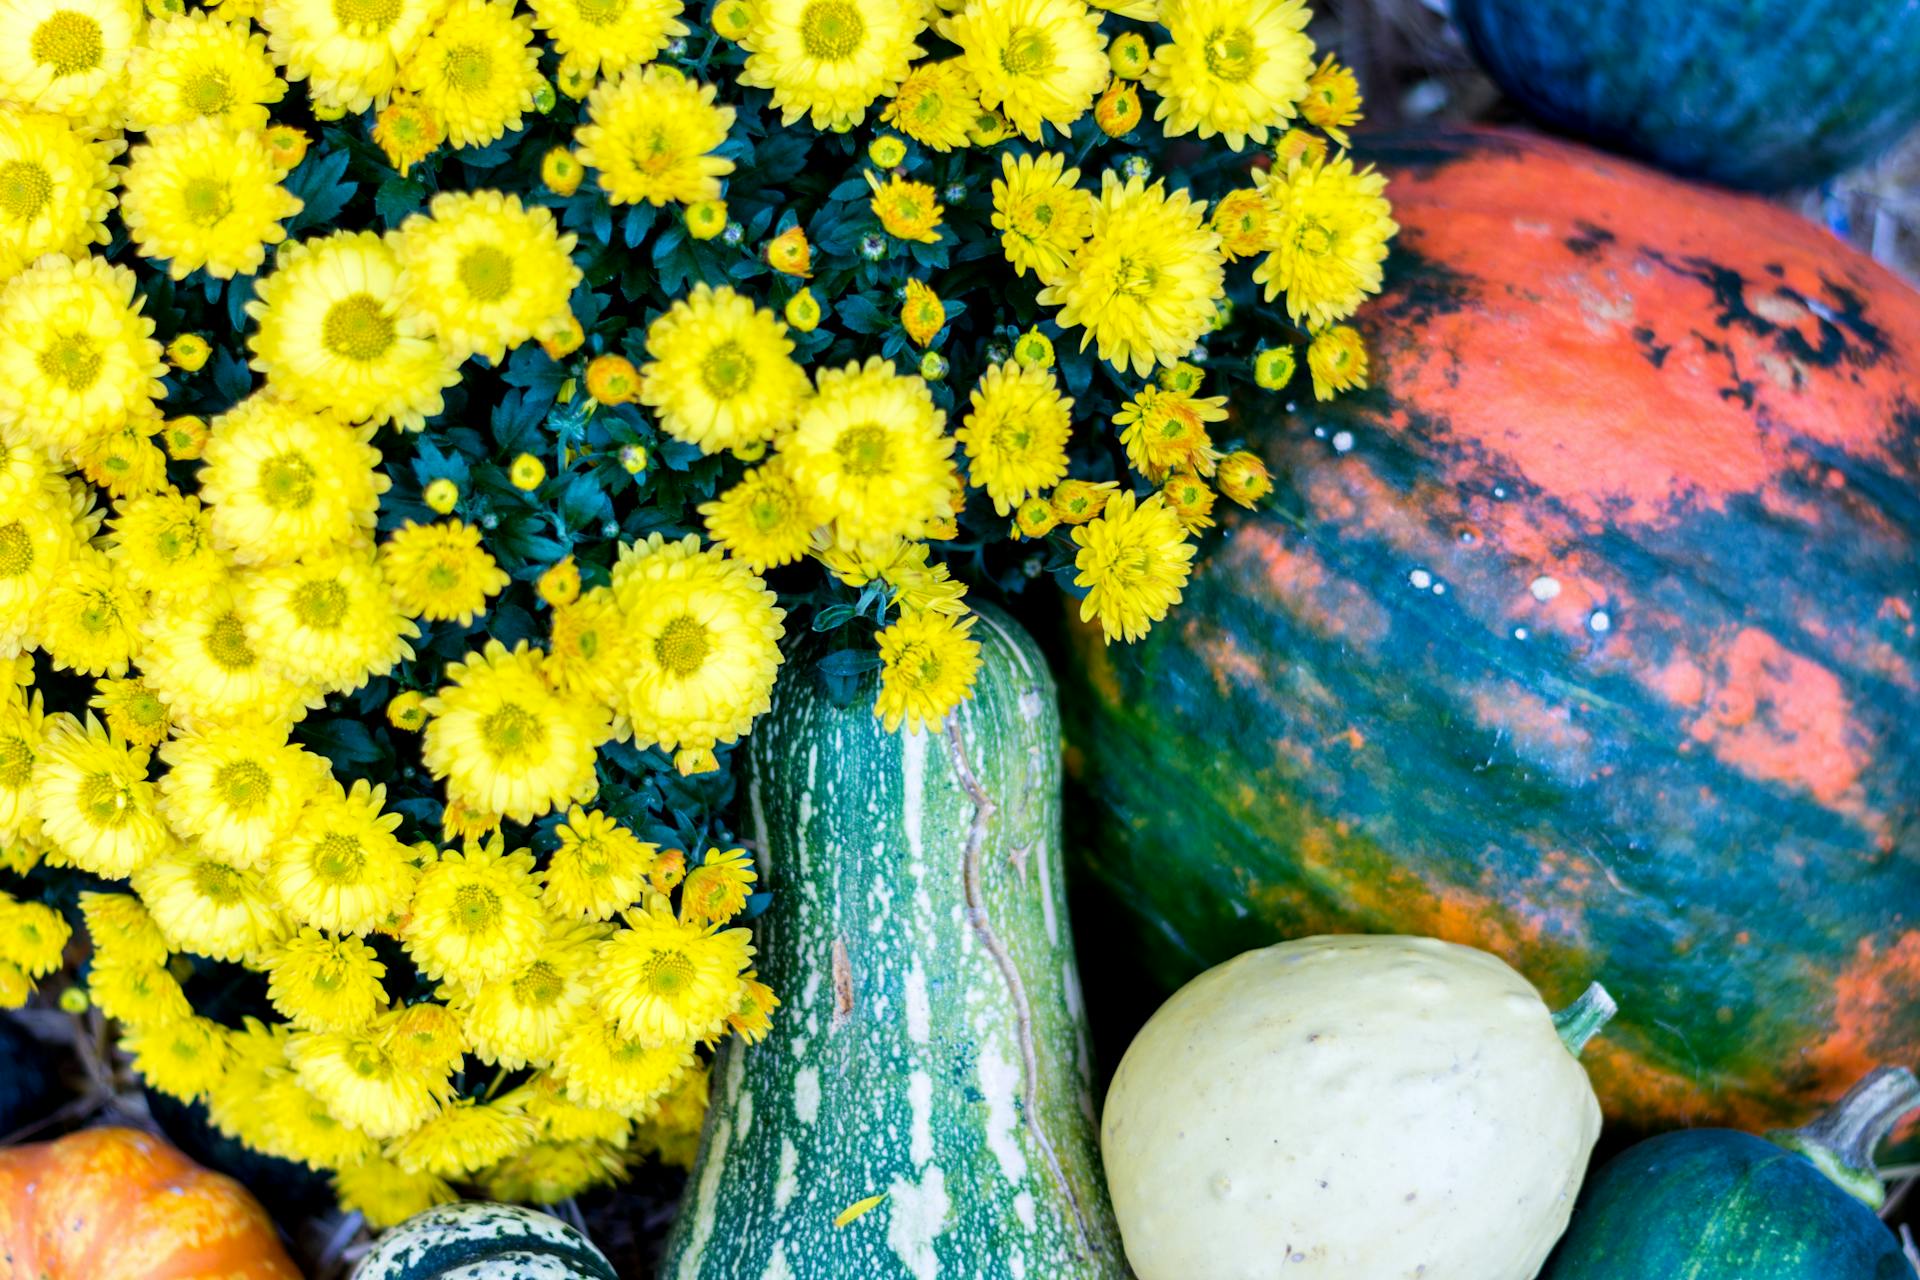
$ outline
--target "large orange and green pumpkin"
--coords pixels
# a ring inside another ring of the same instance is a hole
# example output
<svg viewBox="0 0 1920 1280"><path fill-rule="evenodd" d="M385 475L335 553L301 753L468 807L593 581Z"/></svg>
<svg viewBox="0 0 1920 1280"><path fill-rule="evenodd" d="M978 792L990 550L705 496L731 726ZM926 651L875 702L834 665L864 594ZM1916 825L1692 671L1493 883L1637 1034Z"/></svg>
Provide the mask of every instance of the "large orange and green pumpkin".
<svg viewBox="0 0 1920 1280"><path fill-rule="evenodd" d="M1813 184L1882 152L1920 122L1920 5L1910 0L1607 0L1453 0L1452 13L1483 65L1505 90L1543 121L1576 135L1650 159L1670 169L1751 189L1774 190Z"/></svg>
<svg viewBox="0 0 1920 1280"><path fill-rule="evenodd" d="M1328 932L1422 932L1496 951L1560 1004L1601 976L1624 1011L1587 1061L1612 1114L1651 1124L1720 1121L1755 1128L1801 1121L1878 1062L1920 1059L1920 294L1810 224L1752 198L1692 187L1601 153L1516 132L1460 130L1376 141L1402 231L1382 296L1361 313L1374 364L1374 389L1319 406L1303 391L1243 405L1237 425L1276 473L1270 508L1225 520L1178 609L1134 647L1077 632L1067 727L1090 867L1136 915L1145 952L1168 984L1274 939Z"/></svg>
<svg viewBox="0 0 1920 1280"><path fill-rule="evenodd" d="M300 1280L300 1274L283 1249L271 1219L247 1191L228 1177L200 1168L162 1140L141 1131L110 1127L85 1130L51 1142L0 1149L0 1280Z"/></svg>

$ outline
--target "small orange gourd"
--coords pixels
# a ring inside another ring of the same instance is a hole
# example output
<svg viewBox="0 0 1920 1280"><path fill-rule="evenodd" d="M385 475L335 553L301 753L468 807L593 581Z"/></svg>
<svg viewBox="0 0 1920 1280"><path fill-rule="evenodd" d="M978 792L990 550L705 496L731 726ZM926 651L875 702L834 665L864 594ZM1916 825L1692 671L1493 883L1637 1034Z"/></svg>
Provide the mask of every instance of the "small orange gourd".
<svg viewBox="0 0 1920 1280"><path fill-rule="evenodd" d="M282 1247L268 1214L239 1182L197 1166L177 1150L150 1134L124 1128L95 1128L46 1143L0 1150L0 1280L172 1280L216 1276L224 1280L302 1280Z"/></svg>

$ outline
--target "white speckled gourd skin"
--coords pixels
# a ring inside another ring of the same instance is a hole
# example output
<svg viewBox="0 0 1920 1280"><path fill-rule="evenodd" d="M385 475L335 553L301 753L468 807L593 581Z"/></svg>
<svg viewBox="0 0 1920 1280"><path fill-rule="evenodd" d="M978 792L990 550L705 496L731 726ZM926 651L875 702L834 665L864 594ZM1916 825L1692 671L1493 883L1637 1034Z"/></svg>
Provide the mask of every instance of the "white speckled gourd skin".
<svg viewBox="0 0 1920 1280"><path fill-rule="evenodd" d="M1428 938L1345 936L1308 938L1246 953L1195 978L1161 1007L1128 1048L1108 1094L1102 1132L1105 1167L1128 1258L1140 1280L1532 1280L1567 1225L1602 1119L1593 1090L1534 987L1499 959L1477 950Z"/></svg>
<svg viewBox="0 0 1920 1280"><path fill-rule="evenodd" d="M481 1202L463 1202L430 1208L384 1234L353 1272L351 1280L619 1280L611 1264L585 1236L557 1218L521 1206Z"/></svg>
<svg viewBox="0 0 1920 1280"><path fill-rule="evenodd" d="M1060 731L1053 683L1034 644L1002 613L983 607L975 631L982 662L974 697L948 718L960 746L946 733L888 733L873 715L871 675L840 706L821 686L805 653L788 667L750 741L749 812L773 904L756 925L759 971L783 999L766 1042L748 1048L730 1039L718 1055L703 1143L662 1268L661 1280L1122 1280L1127 1271L1099 1172L1089 1053L1060 864ZM858 1205L865 1210L841 1226L834 1219Z"/></svg>

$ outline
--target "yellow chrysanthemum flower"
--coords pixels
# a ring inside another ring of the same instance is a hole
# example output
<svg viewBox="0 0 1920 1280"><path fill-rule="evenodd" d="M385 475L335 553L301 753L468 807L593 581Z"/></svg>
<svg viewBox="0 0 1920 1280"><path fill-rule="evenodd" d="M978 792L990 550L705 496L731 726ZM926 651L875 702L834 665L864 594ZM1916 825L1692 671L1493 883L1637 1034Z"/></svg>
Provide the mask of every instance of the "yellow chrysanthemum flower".
<svg viewBox="0 0 1920 1280"><path fill-rule="evenodd" d="M456 620L464 627L486 608L487 600L508 585L509 577L482 546L478 529L457 519L422 525L409 521L389 536L381 548L381 562L397 602L404 613L434 621Z"/></svg>
<svg viewBox="0 0 1920 1280"><path fill-rule="evenodd" d="M791 356L793 345L785 325L771 312L724 285L716 289L700 282L647 328L647 348L651 359L641 370L640 401L656 411L663 431L710 454L772 439L789 422L809 390L806 374Z"/></svg>
<svg viewBox="0 0 1920 1280"><path fill-rule="evenodd" d="M146 609L146 594L133 586L104 553L84 548L68 562L39 603L33 629L58 669L69 669L83 675L124 675L138 651Z"/></svg>
<svg viewBox="0 0 1920 1280"><path fill-rule="evenodd" d="M282 242L286 235L282 222L301 211L304 203L279 184L282 175L257 132L237 133L220 117L206 117L162 130L132 151L121 204L128 231L141 257L167 260L168 272L176 281L201 268L219 279L258 271L268 247Z"/></svg>
<svg viewBox="0 0 1920 1280"><path fill-rule="evenodd" d="M771 1028L772 1012L782 1004L770 987L758 979L757 973L750 969L742 977L743 992L740 1006L728 1021L730 1028L751 1045L763 1041Z"/></svg>
<svg viewBox="0 0 1920 1280"><path fill-rule="evenodd" d="M0 492L0 653L13 654L32 636L36 614L46 596L80 550L80 539L71 517L72 499L64 479L42 475L37 481Z"/></svg>
<svg viewBox="0 0 1920 1280"><path fill-rule="evenodd" d="M296 563L260 569L244 577L242 610L250 641L262 658L296 681L334 692L348 692L363 685L371 677L384 675L415 652L407 642L419 635L419 628L399 610L371 549L356 547L315 555Z"/></svg>
<svg viewBox="0 0 1920 1280"><path fill-rule="evenodd" d="M685 775L717 768L713 747L736 740L770 704L770 693L780 662L783 612L762 580L743 564L727 559L716 549L702 549L695 535L671 543L655 533L645 542L624 546L612 574L612 591L623 618L630 672L616 710L626 714L638 743L672 750L678 770Z"/></svg>
<svg viewBox="0 0 1920 1280"><path fill-rule="evenodd" d="M681 887L680 920L701 925L726 922L743 910L757 878L750 855L740 847L725 851L709 847L700 865L689 872Z"/></svg>
<svg viewBox="0 0 1920 1280"><path fill-rule="evenodd" d="M1312 124L1322 129L1343 146L1348 143L1346 129L1360 121L1362 98L1357 78L1351 69L1337 62L1332 54L1327 54L1308 79L1306 97L1301 106L1301 114Z"/></svg>
<svg viewBox="0 0 1920 1280"><path fill-rule="evenodd" d="M60 968L64 949L72 932L58 911L40 902L21 901L0 890L0 959L19 967L30 978L42 977Z"/></svg>
<svg viewBox="0 0 1920 1280"><path fill-rule="evenodd" d="M1175 470L1190 470L1202 475L1212 475L1219 455L1213 444L1206 424L1227 419L1227 398L1192 396L1151 386L1143 388L1114 414L1113 423L1121 429L1120 438L1131 466L1148 480L1159 483Z"/></svg>
<svg viewBox="0 0 1920 1280"><path fill-rule="evenodd" d="M148 132L205 118L220 119L237 131L260 131L268 127L269 107L283 99L286 89L267 53L265 38L244 21L228 21L200 10L155 20L148 25L145 43L133 50L129 63L129 90L125 109L127 129Z"/></svg>
<svg viewBox="0 0 1920 1280"><path fill-rule="evenodd" d="M537 1122L540 1139L551 1142L571 1142L594 1141L624 1147L630 1139L633 1127L632 1119L617 1112L579 1105L567 1098L564 1084L550 1072L541 1072L512 1094L529 1116ZM585 951L590 962L593 957L594 946Z"/></svg>
<svg viewBox="0 0 1920 1280"><path fill-rule="evenodd" d="M157 795L147 776L147 755L110 736L91 715L83 723L68 715L50 716L35 754L31 788L44 839L64 861L107 879L122 879L166 850L173 840L157 811Z"/></svg>
<svg viewBox="0 0 1920 1280"><path fill-rule="evenodd" d="M265 0L260 16L274 59L283 66L288 80L307 80L314 104L323 110L359 113L388 95L396 83L400 68L445 9L448 0Z"/></svg>
<svg viewBox="0 0 1920 1280"><path fill-rule="evenodd" d="M97 126L110 125L125 87L125 72L129 55L141 36L144 19L138 0L0 0L0 100L64 115Z"/></svg>
<svg viewBox="0 0 1920 1280"><path fill-rule="evenodd" d="M287 1043L287 1057L301 1086L342 1122L378 1140L397 1138L424 1123L452 1091L444 1074L409 1069L397 1060L376 1030L348 1032L300 1032L292 1036Z"/></svg>
<svg viewBox="0 0 1920 1280"><path fill-rule="evenodd" d="M378 1153L379 1147L370 1137L341 1122L321 1101L302 1087L292 1073L284 1068L266 1072L244 1103L235 1098L236 1109L243 1106L254 1112L241 1139L269 1154L304 1164L316 1170L332 1170L350 1166ZM236 1073L231 1071L216 1095L230 1085Z"/></svg>
<svg viewBox="0 0 1920 1280"><path fill-rule="evenodd" d="M372 1229L379 1230L394 1227L431 1207L456 1201L460 1197L445 1180L430 1174L408 1175L396 1165L375 1154L356 1164L339 1167L333 1176L332 1185L343 1209L361 1214Z"/></svg>
<svg viewBox="0 0 1920 1280"><path fill-rule="evenodd" d="M90 1002L103 1014L127 1026L155 1026L192 1017L194 1012L179 982L163 963L106 954L96 944L96 953L89 967L87 986Z"/></svg>
<svg viewBox="0 0 1920 1280"><path fill-rule="evenodd" d="M780 456L788 466L816 524L832 523L837 540L848 547L875 549L896 537L918 538L951 513L953 439L944 433L945 414L934 406L928 385L918 376L897 374L893 363L872 356L864 363L817 371L817 395L803 406L793 429L780 442Z"/></svg>
<svg viewBox="0 0 1920 1280"><path fill-rule="evenodd" d="M619 1181L627 1169L627 1155L617 1147L596 1141L559 1143L541 1141L530 1144L485 1172L480 1183L486 1195L497 1200L538 1205L559 1204L596 1187L609 1186Z"/></svg>
<svg viewBox="0 0 1920 1280"><path fill-rule="evenodd" d="M612 733L606 707L559 697L543 677L543 655L521 643L512 650L491 639L483 650L445 668L446 684L423 705L430 718L424 733L422 760L436 779L445 779L448 799L525 824L556 807L590 799L597 790L595 748Z"/></svg>
<svg viewBox="0 0 1920 1280"><path fill-rule="evenodd" d="M269 387L315 409L329 409L348 419L417 430L443 407L442 390L458 381L457 362L429 337L424 319L400 303L400 263L388 242L372 232L338 232L287 246L278 254L274 270L256 282L257 297L245 305L258 327L249 338L253 367L267 376Z"/></svg>
<svg viewBox="0 0 1920 1280"><path fill-rule="evenodd" d="M541 907L531 854L524 851L504 852L496 840L491 846L473 846L462 852L448 852L422 872L401 934L409 955L428 979L461 985L471 990L488 981L504 978L532 960L546 937L550 921Z"/></svg>
<svg viewBox="0 0 1920 1280"><path fill-rule="evenodd" d="M555 332L570 320L569 296L582 277L570 256L578 237L560 233L551 213L541 206L523 207L518 197L485 190L477 193L443 192L434 198L428 215L415 214L405 221L394 241L402 268L401 293L405 303L456 357L479 353L497 365L511 347Z"/></svg>
<svg viewBox="0 0 1920 1280"><path fill-rule="evenodd" d="M132 1055L134 1069L147 1086L178 1099L192 1102L218 1085L225 1071L227 1047L222 1027L203 1017L197 1016L155 1024L132 1024L121 1034L120 1047Z"/></svg>
<svg viewBox="0 0 1920 1280"><path fill-rule="evenodd" d="M382 982L387 970L369 946L354 937L331 937L311 928L304 928L266 957L270 1000L283 1017L302 1031L351 1031L365 1028L388 1002Z"/></svg>
<svg viewBox="0 0 1920 1280"><path fill-rule="evenodd" d="M930 548L925 542L909 542L897 539L870 555L856 555L838 547L817 548L814 555L848 586L863 587L877 578L890 586L889 605L905 612L928 611L957 615L966 612L962 599L967 591L964 583L952 579L948 567L941 563L929 564Z"/></svg>
<svg viewBox="0 0 1920 1280"><path fill-rule="evenodd" d="M924 348L932 343L946 323L947 313L945 305L936 292L920 278L911 278L907 282L900 312L901 323L909 338L915 345Z"/></svg>
<svg viewBox="0 0 1920 1280"><path fill-rule="evenodd" d="M808 507L785 462L778 456L746 472L739 482L716 499L699 506L709 539L757 573L799 560L809 548L814 525L808 514Z"/></svg>
<svg viewBox="0 0 1920 1280"><path fill-rule="evenodd" d="M682 0L530 0L534 25L546 33L555 52L563 57L564 65L586 75L616 76L629 67L650 63L672 39L691 34L679 17L683 10Z"/></svg>
<svg viewBox="0 0 1920 1280"><path fill-rule="evenodd" d="M371 428L349 426L338 418L265 393L255 393L212 421L199 475L200 497L211 505L211 530L220 549L238 564L283 564L366 538L373 530L380 499L391 483L379 468L381 453L370 444Z"/></svg>
<svg viewBox="0 0 1920 1280"><path fill-rule="evenodd" d="M477 1058L513 1071L529 1064L546 1065L553 1061L567 1032L586 1007L592 993L584 977L594 961L598 942L608 933L605 925L577 923L557 925L532 959L513 971L473 989L453 989L449 997L465 1022Z"/></svg>
<svg viewBox="0 0 1920 1280"><path fill-rule="evenodd" d="M166 491L134 497L121 503L110 523L108 554L123 568L131 582L162 600L172 596L195 599L224 578L227 569L214 541L211 512L204 508L197 497Z"/></svg>
<svg viewBox="0 0 1920 1280"><path fill-rule="evenodd" d="M1339 324L1315 334L1308 348L1307 359L1316 400L1331 400L1342 391L1366 387L1368 383L1368 361L1366 348L1359 331L1349 325Z"/></svg>
<svg viewBox="0 0 1920 1280"><path fill-rule="evenodd" d="M451 1099L419 1127L389 1144L388 1155L410 1173L425 1173L446 1177L469 1175L509 1157L534 1141L536 1124L506 1098L487 1103L468 1098Z"/></svg>
<svg viewBox="0 0 1920 1280"><path fill-rule="evenodd" d="M1067 168L1064 156L1050 152L1038 156L1001 154L1002 176L992 181L993 227L1000 232L1003 252L1020 276L1031 269L1044 284L1059 279L1087 236L1094 208L1094 196L1076 186L1081 171Z"/></svg>
<svg viewBox="0 0 1920 1280"><path fill-rule="evenodd" d="M445 1003L427 1001L409 1005L382 1015L374 1026L400 1067L442 1077L452 1074L459 1066L469 1047L464 1025L457 1011Z"/></svg>
<svg viewBox="0 0 1920 1280"><path fill-rule="evenodd" d="M86 479L117 499L156 492L167 485L167 457L152 440L163 424L158 416L141 416L124 420L120 425L92 439L69 453L68 458Z"/></svg>
<svg viewBox="0 0 1920 1280"><path fill-rule="evenodd" d="M1162 499L1189 532L1196 532L1214 526L1212 515L1216 494L1204 481L1189 473L1178 473L1170 478L1160 491Z"/></svg>
<svg viewBox="0 0 1920 1280"><path fill-rule="evenodd" d="M1304 33L1311 16L1303 0L1161 0L1159 22L1167 28L1172 40L1157 47L1142 83L1161 97L1155 115L1169 137L1196 131L1202 139L1219 134L1230 148L1239 152L1247 143L1266 144L1270 129L1281 128L1295 117L1313 71L1314 42Z"/></svg>
<svg viewBox="0 0 1920 1280"><path fill-rule="evenodd" d="M969 132L981 110L977 87L962 58L919 64L901 83L882 113L882 121L937 152L945 152L969 145Z"/></svg>
<svg viewBox="0 0 1920 1280"><path fill-rule="evenodd" d="M623 916L629 926L600 944L591 982L599 1009L607 1015L621 1037L652 1048L691 1043L717 1035L738 1004L739 978L754 952L747 929L719 929L704 924L679 921L658 897L649 907L632 909Z"/></svg>
<svg viewBox="0 0 1920 1280"><path fill-rule="evenodd" d="M125 147L119 140L97 140L63 116L22 110L0 103L0 282L47 253L81 256L110 239L104 220L117 201L111 190L118 175L111 163Z"/></svg>
<svg viewBox="0 0 1920 1280"><path fill-rule="evenodd" d="M1025 498L1050 488L1067 474L1066 446L1070 435L1073 401L1061 394L1050 369L1008 362L990 366L971 396L971 408L956 436L966 454L971 483L986 489L998 515L1006 515Z"/></svg>
<svg viewBox="0 0 1920 1280"><path fill-rule="evenodd" d="M83 890L77 899L95 955L95 962L136 963L154 966L164 965L169 957L163 936L138 898L130 894Z"/></svg>
<svg viewBox="0 0 1920 1280"><path fill-rule="evenodd" d="M1150 185L1137 176L1123 183L1108 170L1088 235L1065 276L1037 293L1039 303L1061 308L1055 319L1063 327L1084 325L1080 349L1097 343L1098 355L1119 370L1146 376L1156 363L1170 363L1186 355L1214 324L1224 289L1224 270L1218 234L1205 224L1205 205L1191 200L1185 188L1168 195L1159 180Z"/></svg>
<svg viewBox="0 0 1920 1280"><path fill-rule="evenodd" d="M515 14L513 0L453 0L404 62L398 82L443 123L449 143L456 148L482 146L521 126L526 113L535 110L535 90L545 82L538 71L538 49L534 46L531 20Z"/></svg>
<svg viewBox="0 0 1920 1280"><path fill-rule="evenodd" d="M556 831L559 844L543 873L543 902L555 916L607 920L639 899L658 850L656 845L642 841L607 815L574 807Z"/></svg>
<svg viewBox="0 0 1920 1280"><path fill-rule="evenodd" d="M626 71L620 79L602 82L587 99L589 122L576 130L579 162L598 171L598 183L613 204L649 203L657 206L673 201L688 204L721 196L720 179L733 171L733 161L713 154L724 142L736 116L733 107L715 104L715 86L698 84L669 69L654 65Z"/></svg>
<svg viewBox="0 0 1920 1280"><path fill-rule="evenodd" d="M0 427L53 452L76 449L130 417L154 415L154 402L166 394L159 380L165 373L161 344L152 337L154 322L140 313L144 299L134 299L134 272L98 257L70 259L53 254L0 285Z"/></svg>
<svg viewBox="0 0 1920 1280"><path fill-rule="evenodd" d="M179 849L159 856L132 873L132 884L172 949L235 962L251 960L279 944L290 926L261 876L195 850Z"/></svg>
<svg viewBox="0 0 1920 1280"><path fill-rule="evenodd" d="M42 698L38 691L0 700L0 843L19 844L39 837L40 825L33 788L34 768L44 736L45 719Z"/></svg>
<svg viewBox="0 0 1920 1280"><path fill-rule="evenodd" d="M263 865L292 830L310 802L331 779L327 761L288 741L284 732L252 724L182 734L166 743L158 753L168 769L159 781L161 814L182 839L196 842L206 851L244 869Z"/></svg>
<svg viewBox="0 0 1920 1280"><path fill-rule="evenodd" d="M590 1012L563 1035L553 1070L564 1084L567 1098L576 1104L638 1117L648 1114L664 1093L697 1062L686 1041L651 1047L620 1035L616 1026L596 1012Z"/></svg>
<svg viewBox="0 0 1920 1280"><path fill-rule="evenodd" d="M117 734L133 746L151 750L166 740L172 728L164 702L139 678L100 680L89 705L101 713L111 733ZM0 832L4 832L4 817L0 817ZM0 746L0 759L4 759L4 748Z"/></svg>
<svg viewBox="0 0 1920 1280"><path fill-rule="evenodd" d="M1269 302L1284 292L1289 317L1317 329L1353 315L1367 295L1379 293L1388 242L1399 229L1384 194L1386 178L1369 167L1358 172L1343 154L1323 162L1295 161L1284 172L1259 170L1254 177L1274 212L1274 247L1252 276L1265 287L1264 296Z"/></svg>
<svg viewBox="0 0 1920 1280"><path fill-rule="evenodd" d="M910 732L939 731L949 711L972 695L973 681L979 665L979 644L969 635L977 615L957 617L930 612L907 612L876 635L882 660L881 685L873 710L889 731L898 730L904 720Z"/></svg>
<svg viewBox="0 0 1920 1280"><path fill-rule="evenodd" d="M624 621L610 589L603 586L590 589L570 604L555 608L550 623L548 653L544 668L547 679L567 697L591 699L611 705L617 701L626 676L628 647Z"/></svg>
<svg viewBox="0 0 1920 1280"><path fill-rule="evenodd" d="M1209 223L1221 237L1223 256L1230 262L1268 252L1273 248L1273 219L1265 196L1258 188L1241 188L1230 192L1215 204Z"/></svg>
<svg viewBox="0 0 1920 1280"><path fill-rule="evenodd" d="M897 173L891 174L884 184L869 171L865 177L871 190L870 207L886 232L895 238L923 243L938 243L944 207L937 201L934 189L929 184L907 180Z"/></svg>
<svg viewBox="0 0 1920 1280"><path fill-rule="evenodd" d="M751 26L739 42L750 53L739 78L741 84L768 89L787 126L807 115L816 129L844 130L860 123L873 102L891 94L908 74L912 62L925 52L915 41L926 25L925 6L886 0L763 0L755 6Z"/></svg>
<svg viewBox="0 0 1920 1280"><path fill-rule="evenodd" d="M1152 623L1161 620L1172 605L1180 601L1196 551L1180 521L1157 494L1139 502L1129 491L1114 494L1101 516L1071 531L1076 547L1076 585L1089 589L1079 610L1082 621L1099 618L1107 644L1118 638L1130 642L1144 636Z"/></svg>
<svg viewBox="0 0 1920 1280"><path fill-rule="evenodd" d="M940 34L960 47L966 67L978 86L980 100L988 110L999 110L1020 134L1039 141L1044 124L1064 132L1089 109L1111 76L1099 18L1082 0L973 0L963 10L940 21Z"/></svg>
<svg viewBox="0 0 1920 1280"><path fill-rule="evenodd" d="M378 114L370 136L386 156L390 165L403 177L446 141L446 127L438 114L415 95L403 89L396 92Z"/></svg>
<svg viewBox="0 0 1920 1280"><path fill-rule="evenodd" d="M322 695L315 686L296 679L265 659L249 637L240 596L232 585L214 587L198 600L180 599L167 605L157 600L146 626L146 643L140 658L144 676L165 702L176 722L197 728L208 723L241 721L285 724L303 718L308 709L322 705Z"/></svg>
<svg viewBox="0 0 1920 1280"><path fill-rule="evenodd" d="M324 783L299 816L292 832L273 847L268 879L275 894L294 920L331 932L364 935L397 919L411 897L419 874L409 848L392 835L401 817L382 813L386 790L358 780L349 793L332 781Z"/></svg>

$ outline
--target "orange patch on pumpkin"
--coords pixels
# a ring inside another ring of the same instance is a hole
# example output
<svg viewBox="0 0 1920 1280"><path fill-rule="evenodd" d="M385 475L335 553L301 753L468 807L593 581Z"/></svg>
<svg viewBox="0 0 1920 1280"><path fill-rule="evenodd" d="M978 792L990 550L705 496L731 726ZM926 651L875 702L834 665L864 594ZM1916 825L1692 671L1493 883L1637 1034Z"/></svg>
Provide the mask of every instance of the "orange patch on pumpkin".
<svg viewBox="0 0 1920 1280"><path fill-rule="evenodd" d="M1833 980L1834 1004L1830 1034L1808 1051L1807 1060L1818 1072L1823 1089L1835 1096L1881 1062L1909 1062L1920 1048L1920 1031L1907 1014L1920 999L1920 930L1906 930L1889 945L1878 945L1872 937L1859 940L1853 961Z"/></svg>
<svg viewBox="0 0 1920 1280"><path fill-rule="evenodd" d="M1357 584L1333 573L1309 545L1292 545L1267 526L1245 521L1237 526L1230 541L1214 553L1222 562L1215 571L1231 578L1245 571L1249 563L1257 564L1280 605L1305 627L1326 638L1347 640L1362 645L1373 645L1385 637L1391 625L1386 611Z"/></svg>
<svg viewBox="0 0 1920 1280"><path fill-rule="evenodd" d="M1873 760L1867 744L1861 743L1850 703L1832 670L1786 649L1764 631L1746 627L1715 655L1711 692L1705 710L1688 727L1693 738L1708 745L1718 760L1754 778L1805 790L1823 805L1857 807L1860 774Z"/></svg>
<svg viewBox="0 0 1920 1280"><path fill-rule="evenodd" d="M1474 686L1469 698L1476 723L1506 736L1521 756L1531 763L1547 764L1564 776L1583 776L1590 767L1591 734L1574 722L1574 709L1567 704L1550 702L1517 682L1507 681L1494 686Z"/></svg>

